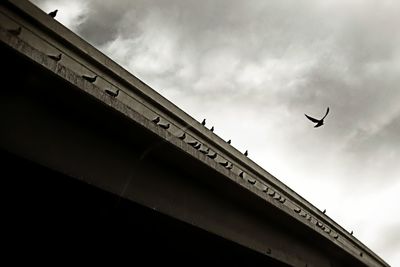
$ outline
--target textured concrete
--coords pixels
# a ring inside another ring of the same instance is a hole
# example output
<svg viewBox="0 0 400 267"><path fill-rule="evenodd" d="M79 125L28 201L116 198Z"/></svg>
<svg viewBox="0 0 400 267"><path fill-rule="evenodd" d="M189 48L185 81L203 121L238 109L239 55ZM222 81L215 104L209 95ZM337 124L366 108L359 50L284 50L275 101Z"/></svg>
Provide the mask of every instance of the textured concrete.
<svg viewBox="0 0 400 267"><path fill-rule="evenodd" d="M4 129L1 133L1 147L9 151L76 178L211 232L283 262L295 266L388 266L380 258L331 219L259 166L107 57L27 1L9 1L2 3L0 11L0 36L4 58L2 68L6 69L7 87L2 87L1 117ZM194 141L218 154L216 159L211 158L189 144ZM99 75L94 85L82 79L80 75ZM172 125L166 130L150 121L159 115L161 123ZM104 93L105 89L120 90L119 96L115 99ZM46 55L63 54L62 61L56 62ZM11 35L7 30L22 27L21 35ZM229 169L219 164L227 161L234 165ZM178 138L184 133L188 136L183 141Z"/></svg>

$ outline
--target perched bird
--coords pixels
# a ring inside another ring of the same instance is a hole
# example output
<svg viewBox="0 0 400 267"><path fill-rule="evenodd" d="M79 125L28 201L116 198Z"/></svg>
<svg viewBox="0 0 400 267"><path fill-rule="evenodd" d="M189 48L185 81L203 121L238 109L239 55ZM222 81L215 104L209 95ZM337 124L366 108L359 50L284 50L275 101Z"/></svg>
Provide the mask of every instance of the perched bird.
<svg viewBox="0 0 400 267"><path fill-rule="evenodd" d="M216 158L218 154L214 152L215 153L211 155L209 154L207 155L209 158L214 159Z"/></svg>
<svg viewBox="0 0 400 267"><path fill-rule="evenodd" d="M56 56L54 55L48 55L48 57L56 61L57 62L61 60L62 56L61 52L60 54Z"/></svg>
<svg viewBox="0 0 400 267"><path fill-rule="evenodd" d="M20 35L20 34L22 30L22 29L23 28L19 27L16 29L9 29L8 32L13 35L16 36Z"/></svg>
<svg viewBox="0 0 400 267"><path fill-rule="evenodd" d="M192 146L194 146L198 144L198 142L196 141L189 141L188 144Z"/></svg>
<svg viewBox="0 0 400 267"><path fill-rule="evenodd" d="M335 239L338 239L339 235L337 234L333 236Z"/></svg>
<svg viewBox="0 0 400 267"><path fill-rule="evenodd" d="M179 139L184 140L186 138L186 134L184 132L182 135L178 137Z"/></svg>
<svg viewBox="0 0 400 267"><path fill-rule="evenodd" d="M254 185L256 182L256 180L252 178L249 177L247 180L250 184Z"/></svg>
<svg viewBox="0 0 400 267"><path fill-rule="evenodd" d="M324 209L323 214L327 213L326 212L326 209Z"/></svg>
<svg viewBox="0 0 400 267"><path fill-rule="evenodd" d="M315 128L319 127L323 125L324 125L324 120L327 115L328 115L329 111L329 107L328 106L326 113L323 118L319 120L311 117L305 114L306 117L313 122L317 124L313 127Z"/></svg>
<svg viewBox="0 0 400 267"><path fill-rule="evenodd" d="M219 164L225 167L226 167L230 164L229 163L228 161L224 162L219 162Z"/></svg>
<svg viewBox="0 0 400 267"><path fill-rule="evenodd" d="M112 97L114 97L114 98L118 96L120 90L118 88L115 92L107 89L106 88L105 92Z"/></svg>
<svg viewBox="0 0 400 267"><path fill-rule="evenodd" d="M208 154L208 153L210 149L208 148L204 149L200 149L199 151L204 154Z"/></svg>
<svg viewBox="0 0 400 267"><path fill-rule="evenodd" d="M353 235L353 231L351 231L350 235Z"/></svg>
<svg viewBox="0 0 400 267"><path fill-rule="evenodd" d="M197 145L193 146L195 149L199 149L201 146L201 144L199 142Z"/></svg>
<svg viewBox="0 0 400 267"><path fill-rule="evenodd" d="M85 75L82 75L82 78L86 80L91 83L94 83L96 80L98 76L96 74L94 77L90 77Z"/></svg>
<svg viewBox="0 0 400 267"><path fill-rule="evenodd" d="M248 150L246 150L244 154L246 156L248 156Z"/></svg>
<svg viewBox="0 0 400 267"><path fill-rule="evenodd" d="M210 130L212 133L214 130L214 126L212 126Z"/></svg>
<svg viewBox="0 0 400 267"><path fill-rule="evenodd" d="M160 118L158 115L156 118L151 121L155 123L156 123L156 124L160 122Z"/></svg>
<svg viewBox="0 0 400 267"><path fill-rule="evenodd" d="M58 11L57 9L47 14L53 18L55 18L56 15Z"/></svg>
<svg viewBox="0 0 400 267"><path fill-rule="evenodd" d="M170 123L166 123L168 124L159 124L160 127L164 129L168 129L170 127Z"/></svg>
<svg viewBox="0 0 400 267"><path fill-rule="evenodd" d="M205 120L204 118L201 124L204 126L205 126L206 122L206 118Z"/></svg>
<svg viewBox="0 0 400 267"><path fill-rule="evenodd" d="M231 139L230 139L226 142L229 144L231 144Z"/></svg>
<svg viewBox="0 0 400 267"><path fill-rule="evenodd" d="M265 193L269 192L268 191L268 187L267 186L263 186L265 187L261 190Z"/></svg>

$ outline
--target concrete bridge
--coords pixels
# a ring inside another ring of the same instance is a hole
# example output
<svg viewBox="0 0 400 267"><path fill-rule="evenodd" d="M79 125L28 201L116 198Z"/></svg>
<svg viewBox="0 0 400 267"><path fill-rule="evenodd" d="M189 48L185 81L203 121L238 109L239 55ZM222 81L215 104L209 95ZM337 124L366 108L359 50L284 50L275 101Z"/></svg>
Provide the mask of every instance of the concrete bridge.
<svg viewBox="0 0 400 267"><path fill-rule="evenodd" d="M4 219L9 252L27 252L45 249L64 257L72 257L82 254L94 255L98 258L112 255L134 260L143 259L149 263L161 258L166 262L199 263L264 264L271 266L389 266L382 259L334 221L225 141L69 30L28 1L10 0L1 2L0 17L1 61L2 85L0 91L0 144L2 175L2 194L6 197ZM94 83L81 76L97 77ZM114 97L105 91L120 92ZM73 249L65 249L71 241ZM61 60L50 57L61 55Z"/></svg>

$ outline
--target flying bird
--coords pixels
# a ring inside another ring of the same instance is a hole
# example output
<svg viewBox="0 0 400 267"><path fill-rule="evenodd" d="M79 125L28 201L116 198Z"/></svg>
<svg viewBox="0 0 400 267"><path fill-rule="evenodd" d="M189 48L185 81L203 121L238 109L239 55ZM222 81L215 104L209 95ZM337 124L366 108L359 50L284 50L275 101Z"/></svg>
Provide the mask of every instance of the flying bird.
<svg viewBox="0 0 400 267"><path fill-rule="evenodd" d="M53 18L55 18L56 15L58 11L57 9L47 14Z"/></svg>
<svg viewBox="0 0 400 267"><path fill-rule="evenodd" d="M21 33L22 29L23 28L19 27L16 29L9 29L8 32L13 35L17 36Z"/></svg>
<svg viewBox="0 0 400 267"><path fill-rule="evenodd" d="M62 56L61 52L60 54L56 56L54 55L48 55L48 57L56 61L57 62L61 60Z"/></svg>
<svg viewBox="0 0 400 267"><path fill-rule="evenodd" d="M96 80L98 76L96 74L94 77L90 77L85 75L82 75L82 78L86 80L91 83L94 83Z"/></svg>
<svg viewBox="0 0 400 267"><path fill-rule="evenodd" d="M204 126L205 126L206 122L206 118L205 120L204 118L201 124Z"/></svg>
<svg viewBox="0 0 400 267"><path fill-rule="evenodd" d="M105 92L112 97L114 97L114 98L118 96L120 90L118 88L115 92L107 89L106 88Z"/></svg>
<svg viewBox="0 0 400 267"><path fill-rule="evenodd" d="M324 120L327 115L328 115L329 111L329 107L328 106L326 113L323 118L319 120L311 117L305 114L306 117L313 122L317 124L313 127L315 128L319 127L323 125L324 125Z"/></svg>

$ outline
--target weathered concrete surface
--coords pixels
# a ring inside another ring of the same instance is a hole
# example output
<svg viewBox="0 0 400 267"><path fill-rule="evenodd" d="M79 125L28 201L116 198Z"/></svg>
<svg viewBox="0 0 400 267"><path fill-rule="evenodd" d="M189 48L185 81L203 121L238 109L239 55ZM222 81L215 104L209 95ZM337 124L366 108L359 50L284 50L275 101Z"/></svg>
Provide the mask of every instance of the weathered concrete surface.
<svg viewBox="0 0 400 267"><path fill-rule="evenodd" d="M295 266L350 266L388 266L385 262L328 217L260 167L206 128L60 24L26 1L10 1L2 4L0 12L0 36L3 59L2 66L8 86L1 89L2 105L0 112L2 121L1 148L63 173L206 230L288 264ZM195 140L219 155L213 159L188 144ZM162 123L168 123L172 126L166 130L150 121L157 116L161 116ZM81 78L81 74L100 76L94 85ZM104 93L104 89L121 90L120 95L115 99ZM46 55L63 53L63 59L57 63ZM15 36L6 31L22 26L21 35ZM233 164L233 168L229 170L218 163L228 161ZM184 131L188 137L183 141L178 138ZM238 176L243 170L244 178Z"/></svg>

